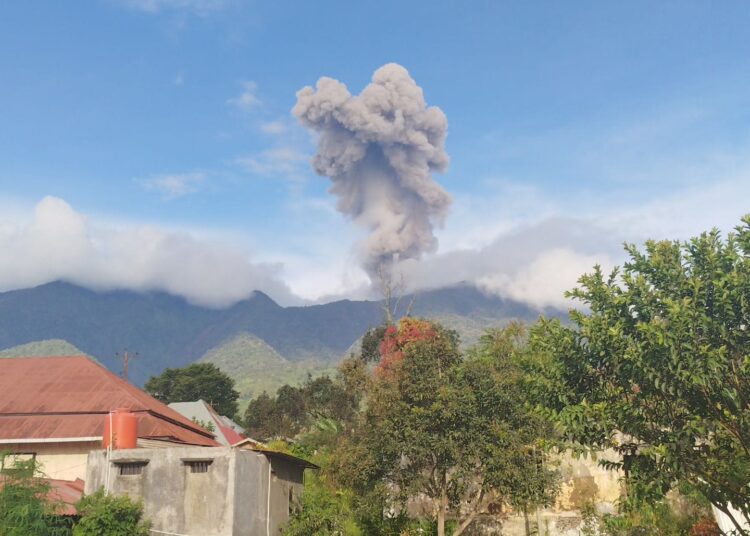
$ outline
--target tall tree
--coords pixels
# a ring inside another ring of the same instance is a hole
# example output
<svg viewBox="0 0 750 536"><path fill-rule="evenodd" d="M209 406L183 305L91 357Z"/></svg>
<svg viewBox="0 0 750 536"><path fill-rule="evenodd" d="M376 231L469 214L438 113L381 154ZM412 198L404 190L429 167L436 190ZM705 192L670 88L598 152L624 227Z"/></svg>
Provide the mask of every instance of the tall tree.
<svg viewBox="0 0 750 536"><path fill-rule="evenodd" d="M248 432L251 436L261 440L278 439L290 439L307 430L318 421L329 420L340 423L352 421L359 404L359 387L356 382L361 382L360 360L354 359L345 361L337 377L322 376L315 378L310 377L300 386L284 385L277 390L275 397L271 397L265 392L251 401L246 409L244 420Z"/></svg>
<svg viewBox="0 0 750 536"><path fill-rule="evenodd" d="M464 362L459 352L457 336L436 323L407 317L387 331L381 349L381 361L376 370L360 425L352 437L344 441L334 458L340 480L354 489L371 504L380 504L374 498L385 497L392 507L403 506L409 498L422 495L433 503L439 536L444 536L447 516L452 515L459 521L453 536L458 536L466 530L490 496L517 506L550 501L555 487L555 472L541 464L543 442L535 416L527 411L509 361L495 362L488 352L481 352ZM532 486L529 479L531 474L539 476Z"/></svg>
<svg viewBox="0 0 750 536"><path fill-rule="evenodd" d="M605 276L599 268L580 279L580 286L569 294L585 306L585 310L571 312L571 326L548 320L535 327L534 346L540 350L537 371L539 392L554 411L572 441L589 448L615 447L622 456L612 464L624 471L631 501L652 501L682 480L699 489L712 504L729 515L739 530L743 517L750 520L750 216L724 239L716 229L685 242L648 241L643 252L631 245L625 246L630 258L623 268ZM739 519L726 509L730 502L741 514Z"/></svg>
<svg viewBox="0 0 750 536"><path fill-rule="evenodd" d="M161 375L150 378L145 385L146 391L156 398L166 403L194 401L201 399L210 403L219 414L233 418L238 411L237 402L240 394L234 389L235 381L212 363L195 363L183 368L166 369Z"/></svg>

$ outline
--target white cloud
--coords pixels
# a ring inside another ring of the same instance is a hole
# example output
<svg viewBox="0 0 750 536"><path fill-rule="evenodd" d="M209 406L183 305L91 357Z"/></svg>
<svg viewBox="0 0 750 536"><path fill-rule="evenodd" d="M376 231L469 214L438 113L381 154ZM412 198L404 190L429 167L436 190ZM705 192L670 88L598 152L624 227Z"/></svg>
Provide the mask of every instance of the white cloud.
<svg viewBox="0 0 750 536"><path fill-rule="evenodd" d="M303 179L306 174L309 167L309 156L292 147L280 147L267 150L254 155L239 158L235 161L241 168L250 173L267 177L277 177L288 180L297 182Z"/></svg>
<svg viewBox="0 0 750 536"><path fill-rule="evenodd" d="M242 83L243 90L238 96L227 100L227 104L234 106L243 111L248 112L258 108L262 103L257 94L258 87L256 82L252 81L246 81Z"/></svg>
<svg viewBox="0 0 750 536"><path fill-rule="evenodd" d="M574 288L580 275L591 272L596 263L606 271L626 260L622 242L641 244L648 239L685 240L715 226L726 233L739 223L741 216L750 212L750 165L717 171L718 179L697 184L686 179L688 185L645 200L624 200L613 194L590 195L570 194L574 201L556 199L528 189L527 195L507 196L508 190L503 188L496 192L496 197L463 199L464 206L447 224L450 230L438 236L442 241L438 253L418 261L403 262L397 266L412 289L435 288L469 281L491 293L540 307L565 307L572 304L562 296L565 291ZM518 207L509 206L513 199L519 199ZM487 222L483 230L481 222Z"/></svg>
<svg viewBox="0 0 750 536"><path fill-rule="evenodd" d="M201 172L190 172L192 173L159 175L144 179L139 181L145 189L161 193L165 199L173 199L197 192L200 184L204 182L206 178L205 174Z"/></svg>
<svg viewBox="0 0 750 536"><path fill-rule="evenodd" d="M166 11L185 11L194 13L200 15L205 15L211 12L220 10L227 6L229 2L226 0L120 0L120 2L128 8L154 14Z"/></svg>
<svg viewBox="0 0 750 536"><path fill-rule="evenodd" d="M556 248L551 250L542 252L527 265L511 274L497 272L478 277L475 282L482 288L492 293L541 308L551 306L563 309L570 305L569 300L565 298L564 293L573 288L581 274L592 272L592 267L598 264L606 271L612 268L613 264L611 260L606 254L594 255L583 255L564 248Z"/></svg>
<svg viewBox="0 0 750 536"><path fill-rule="evenodd" d="M620 240L609 229L589 220L556 217L548 218L533 224L516 226L495 236L494 240L481 247L445 251L418 261L405 261L396 267L397 272L402 273L409 287L413 289L437 288L467 282L475 284L491 293L540 307L565 305L564 292L572 288L580 275L591 270L597 263L609 268L620 255Z"/></svg>
<svg viewBox="0 0 750 536"><path fill-rule="evenodd" d="M223 307L250 296L254 290L261 290L283 303L300 302L278 277L284 267L276 263L253 262L245 252L216 240L199 239L185 232L177 232L146 225L107 226L94 223L60 198L46 197L37 204L31 222L0 221L0 290L25 288L57 280L63 280L97 289L125 288L140 291L159 290L182 296L194 303L212 307Z"/></svg>
<svg viewBox="0 0 750 536"><path fill-rule="evenodd" d="M286 124L282 121L277 120L263 123L260 125L260 129L263 133L271 135L280 135L286 133L288 129Z"/></svg>

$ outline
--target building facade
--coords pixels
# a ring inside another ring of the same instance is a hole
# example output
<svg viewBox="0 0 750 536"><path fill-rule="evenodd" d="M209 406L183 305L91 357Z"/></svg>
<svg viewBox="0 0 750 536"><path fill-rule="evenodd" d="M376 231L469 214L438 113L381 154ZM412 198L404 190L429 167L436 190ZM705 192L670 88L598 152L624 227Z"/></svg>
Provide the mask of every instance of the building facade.
<svg viewBox="0 0 750 536"><path fill-rule="evenodd" d="M211 433L117 376L87 356L69 357L36 357L0 359L0 452L8 452L23 458L34 457L48 478L73 481L85 478L88 452L101 447L105 422L110 411L120 408L127 409L136 415L138 423L138 445L150 447L180 445L218 446Z"/></svg>
<svg viewBox="0 0 750 536"><path fill-rule="evenodd" d="M167 449L140 449L90 452L85 490L87 494L102 488L113 494L126 495L143 501L146 516L151 520L154 533L182 536L277 536L299 503L302 491L304 470L312 465L297 458L276 452L224 447L205 448L197 447L176 447Z"/></svg>

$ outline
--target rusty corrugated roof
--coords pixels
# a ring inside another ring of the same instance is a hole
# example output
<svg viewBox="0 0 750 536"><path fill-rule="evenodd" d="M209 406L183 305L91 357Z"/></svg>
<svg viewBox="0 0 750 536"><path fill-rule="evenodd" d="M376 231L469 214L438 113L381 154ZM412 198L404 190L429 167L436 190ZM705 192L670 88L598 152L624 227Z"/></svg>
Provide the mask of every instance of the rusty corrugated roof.
<svg viewBox="0 0 750 536"><path fill-rule="evenodd" d="M105 415L116 408L126 408L136 413L138 420L138 438L163 438L194 445L214 446L218 445L211 434L148 394L118 377L86 356L69 357L35 357L0 359L0 439L30 439L96 437L102 437Z"/></svg>
<svg viewBox="0 0 750 536"><path fill-rule="evenodd" d="M44 479L50 484L50 490L47 497L58 504L54 512L58 515L67 516L73 516L77 514L76 505L82 497L84 493L85 482L79 478L73 481L54 479Z"/></svg>
<svg viewBox="0 0 750 536"><path fill-rule="evenodd" d="M77 514L76 507L77 502L82 498L84 492L85 482L79 478L74 481L43 478L41 480L47 483L49 490L46 495L47 499L55 503L55 514L63 516L73 516ZM2 489L5 479L4 475L0 475L0 489Z"/></svg>

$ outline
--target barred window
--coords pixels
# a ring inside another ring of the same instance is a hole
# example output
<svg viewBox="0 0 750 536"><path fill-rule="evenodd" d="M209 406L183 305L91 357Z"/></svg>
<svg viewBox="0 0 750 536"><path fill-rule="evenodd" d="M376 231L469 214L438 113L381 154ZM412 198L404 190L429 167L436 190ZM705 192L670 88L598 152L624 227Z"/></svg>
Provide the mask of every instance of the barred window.
<svg viewBox="0 0 750 536"><path fill-rule="evenodd" d="M189 468L191 473L208 473L212 460L190 460L184 462Z"/></svg>
<svg viewBox="0 0 750 536"><path fill-rule="evenodd" d="M124 476L132 476L141 475L145 466L146 466L147 462L127 462L123 463L117 463L119 471L119 475Z"/></svg>

